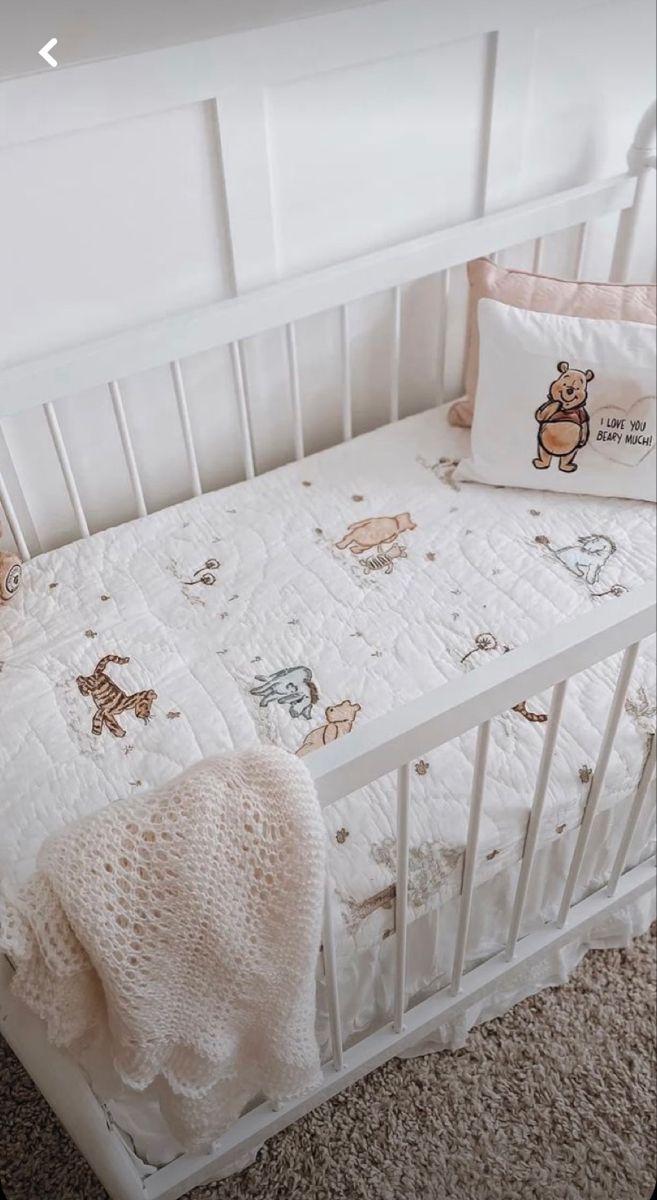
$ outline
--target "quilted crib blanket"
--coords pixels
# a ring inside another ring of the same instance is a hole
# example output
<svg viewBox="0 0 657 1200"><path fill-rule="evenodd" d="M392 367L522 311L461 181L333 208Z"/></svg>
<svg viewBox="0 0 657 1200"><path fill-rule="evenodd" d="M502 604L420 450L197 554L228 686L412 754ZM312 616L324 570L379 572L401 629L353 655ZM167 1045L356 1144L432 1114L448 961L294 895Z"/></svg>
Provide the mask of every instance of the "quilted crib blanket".
<svg viewBox="0 0 657 1200"><path fill-rule="evenodd" d="M454 483L454 465L467 450L467 433L449 428L444 413L433 410L256 479L182 504L39 557L26 568L24 591L0 618L0 878L7 889L29 876L43 837L84 813L165 782L201 757L269 741L304 757L406 701L487 663L493 658L655 576L655 513L647 503L559 495ZM332 876L343 921L343 949L374 943L391 927L395 852L395 792L393 779L383 779L326 810ZM458 892L466 833L474 741L473 732L414 763L410 897L415 913ZM520 857L550 699L539 695L494 720L480 852L482 879ZM544 820L543 839L557 838L580 821L618 666L612 660L578 677L569 690ZM655 725L653 649L641 653L610 767L604 805L626 800L637 783Z"/></svg>

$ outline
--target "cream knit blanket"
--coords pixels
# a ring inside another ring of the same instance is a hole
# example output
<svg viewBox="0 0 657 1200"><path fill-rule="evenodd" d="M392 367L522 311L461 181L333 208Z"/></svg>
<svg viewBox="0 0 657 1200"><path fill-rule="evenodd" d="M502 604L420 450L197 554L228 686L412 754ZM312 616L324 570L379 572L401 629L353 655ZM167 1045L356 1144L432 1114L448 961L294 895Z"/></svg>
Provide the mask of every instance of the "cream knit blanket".
<svg viewBox="0 0 657 1200"><path fill-rule="evenodd" d="M141 1091L155 1081L163 1114L187 1150L206 1150L259 1092L276 1101L297 1095L318 1082L321 1065L314 1031L316 959L320 943L325 863L325 827L311 778L302 762L282 749L265 748L208 759L146 796L115 802L44 843L34 876L12 903L0 897L0 944L16 965L13 989L47 1024L48 1036L55 1044L66 1047L95 1034L108 1039L116 1069L126 1085Z"/></svg>

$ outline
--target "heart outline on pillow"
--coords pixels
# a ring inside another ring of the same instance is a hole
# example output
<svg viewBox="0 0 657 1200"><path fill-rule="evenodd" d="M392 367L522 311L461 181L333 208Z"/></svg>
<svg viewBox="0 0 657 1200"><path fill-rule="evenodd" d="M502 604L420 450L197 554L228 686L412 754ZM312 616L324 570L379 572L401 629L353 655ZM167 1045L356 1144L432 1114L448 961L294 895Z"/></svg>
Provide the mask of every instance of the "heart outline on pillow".
<svg viewBox="0 0 657 1200"><path fill-rule="evenodd" d="M590 413L591 423L598 425L600 418L615 417L629 422L634 419L647 421L653 435L653 441L650 446L630 445L608 441L597 441L593 431L589 443L589 448L607 461L627 468L637 467L654 452L657 443L655 407L657 403L657 398L653 395L642 395L628 409L612 404L605 405ZM645 416L640 412L634 416L643 404L648 410Z"/></svg>

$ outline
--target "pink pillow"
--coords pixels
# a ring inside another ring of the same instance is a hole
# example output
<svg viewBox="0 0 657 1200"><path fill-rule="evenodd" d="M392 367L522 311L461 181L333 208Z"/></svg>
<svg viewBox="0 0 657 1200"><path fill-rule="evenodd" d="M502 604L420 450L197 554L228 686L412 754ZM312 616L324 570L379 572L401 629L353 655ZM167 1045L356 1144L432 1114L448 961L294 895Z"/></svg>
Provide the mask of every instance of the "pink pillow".
<svg viewBox="0 0 657 1200"><path fill-rule="evenodd" d="M451 405L448 415L450 425L467 428L471 427L478 372L479 342L477 322L477 308L480 298L490 298L516 308L537 312L597 319L619 320L657 325L657 290L654 284L628 285L571 281L498 266L486 257L470 261L467 268L470 287L466 360L466 396Z"/></svg>

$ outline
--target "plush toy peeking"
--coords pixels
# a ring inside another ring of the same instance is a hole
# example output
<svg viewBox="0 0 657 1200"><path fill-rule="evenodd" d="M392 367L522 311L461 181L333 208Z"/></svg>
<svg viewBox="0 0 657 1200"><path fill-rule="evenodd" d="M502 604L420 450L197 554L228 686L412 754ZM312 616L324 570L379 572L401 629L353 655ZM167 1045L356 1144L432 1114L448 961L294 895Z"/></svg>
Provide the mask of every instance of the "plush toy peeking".
<svg viewBox="0 0 657 1200"><path fill-rule="evenodd" d="M0 552L0 603L7 602L12 599L21 586L22 568L20 560L13 554Z"/></svg>

